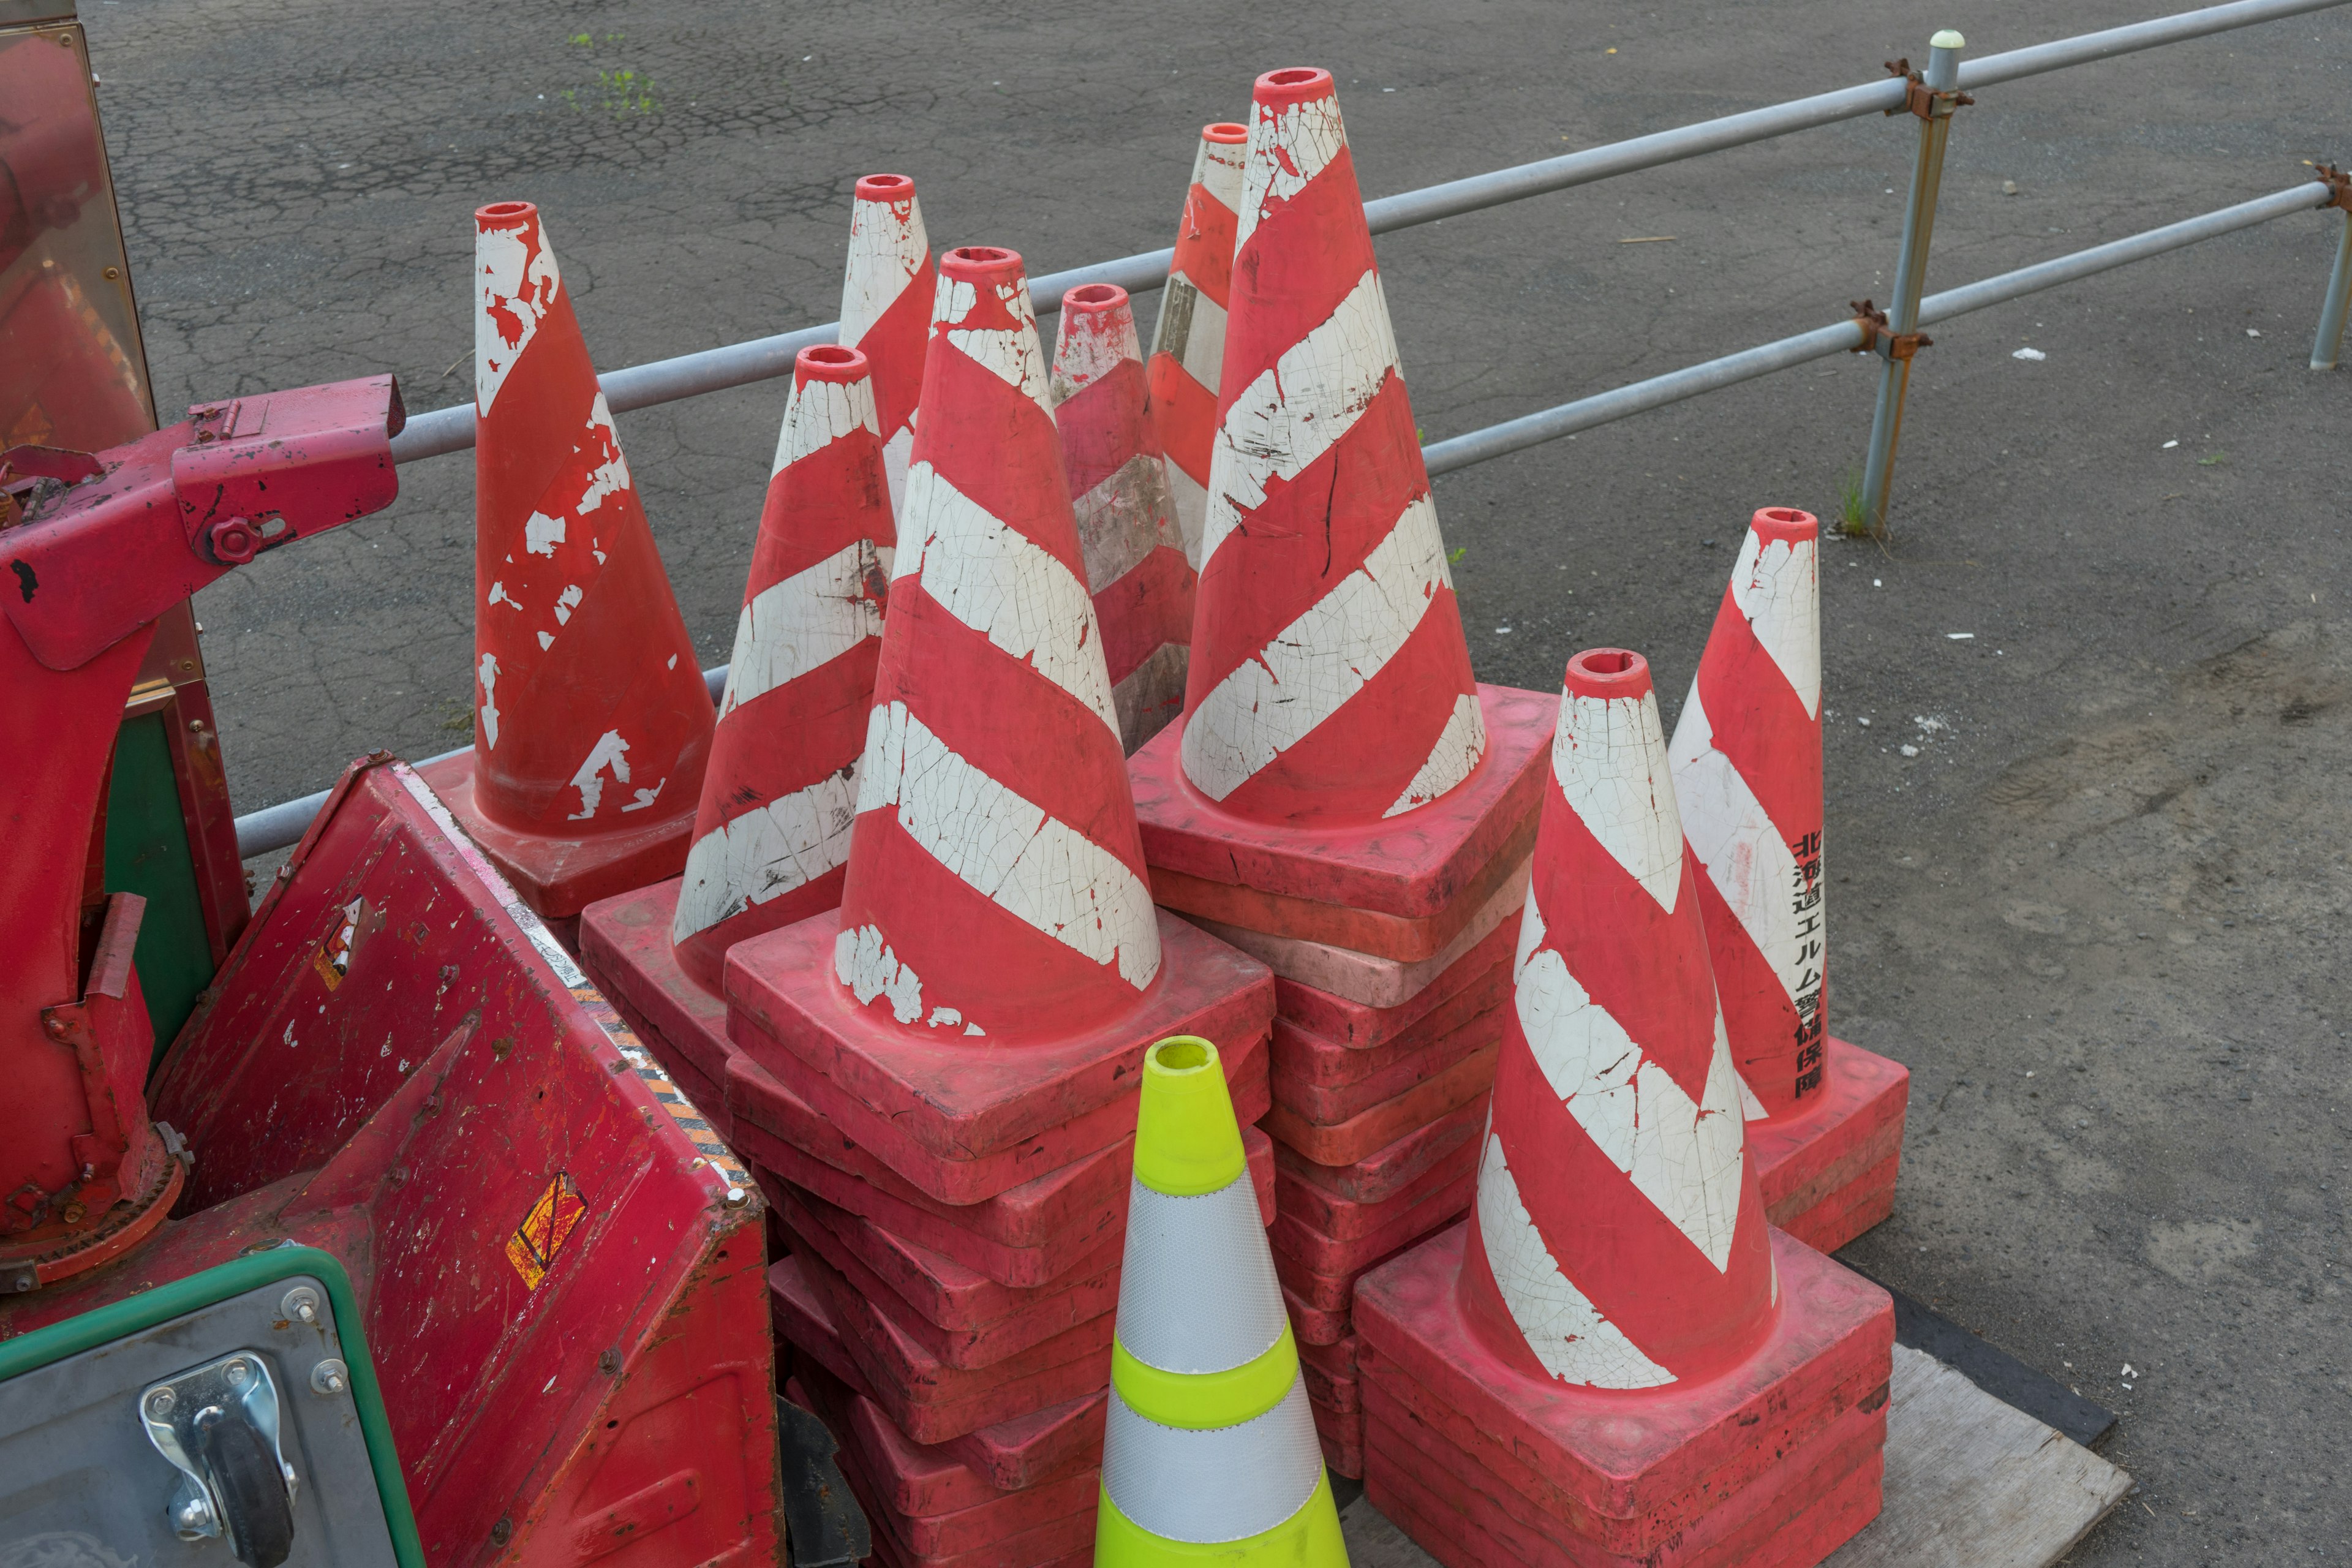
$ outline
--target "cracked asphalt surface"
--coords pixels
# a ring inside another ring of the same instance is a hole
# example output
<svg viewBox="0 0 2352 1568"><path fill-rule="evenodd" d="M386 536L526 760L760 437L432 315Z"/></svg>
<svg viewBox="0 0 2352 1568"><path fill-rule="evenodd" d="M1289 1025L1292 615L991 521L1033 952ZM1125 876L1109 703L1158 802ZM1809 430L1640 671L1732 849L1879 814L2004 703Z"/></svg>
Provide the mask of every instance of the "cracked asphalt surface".
<svg viewBox="0 0 2352 1568"><path fill-rule="evenodd" d="M2352 736L2344 537L2352 375L2304 369L2335 220L2307 214L1939 327L1914 377L1889 545L1838 542L1824 552L1833 1028L1915 1073L1897 1213L1851 1250L1860 1264L2123 1415L2107 1453L2143 1485L2070 1559L2099 1563L2345 1558L2352 1325L2345 1293L2347 847L2343 831ZM419 410L468 395L470 209L503 197L541 203L597 363L612 367L833 318L853 178L883 168L916 176L935 244L1010 244L1042 272L1169 243L1200 122L1240 115L1255 71L1306 61L1335 68L1365 191L1372 196L1864 79L1952 24L1982 53L2138 18L2153 5L2105 0L1909 12L1843 0L1656 10L1503 0L1391 6L1207 5L1114 15L1097 6L555 2L495 6L85 0L160 405L393 369ZM1886 295L1916 131L1875 117L1383 237L1379 251L1417 416L1433 439L1838 319L1850 298ZM1777 503L1833 515L1867 431L1874 368L1840 358L1441 479L1435 491L1481 678L1548 689L1578 647L1617 643L1651 658L1672 723L1749 510ZM1945 287L2269 192L2351 152L2352 21L2339 11L1985 90L1954 129L1928 287ZM470 463L457 456L410 466L393 510L228 578L198 601L233 788L247 809L324 786L346 759L380 744L415 757L464 743L468 724ZM621 436L704 661L726 658L782 394L775 384L621 416Z"/></svg>

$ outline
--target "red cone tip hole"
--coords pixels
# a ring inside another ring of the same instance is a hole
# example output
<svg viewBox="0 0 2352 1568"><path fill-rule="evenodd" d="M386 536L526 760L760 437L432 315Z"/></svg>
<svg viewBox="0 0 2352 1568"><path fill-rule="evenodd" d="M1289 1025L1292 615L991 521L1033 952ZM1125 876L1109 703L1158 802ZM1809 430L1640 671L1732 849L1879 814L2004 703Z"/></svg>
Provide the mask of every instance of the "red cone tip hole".
<svg viewBox="0 0 2352 1568"><path fill-rule="evenodd" d="M818 345L800 350L795 358L796 370L803 377L838 383L853 381L869 374L868 357L857 349L836 345Z"/></svg>
<svg viewBox="0 0 2352 1568"><path fill-rule="evenodd" d="M913 194L914 184L910 177L894 174L880 174L860 177L856 184L856 193L859 197L888 201L905 199Z"/></svg>
<svg viewBox="0 0 2352 1568"><path fill-rule="evenodd" d="M508 201L489 204L478 208L476 215L479 222L502 224L533 216L536 212L535 204L523 201Z"/></svg>
<svg viewBox="0 0 2352 1568"><path fill-rule="evenodd" d="M1583 651L1569 660L1564 684L1569 690L1582 695L1613 698L1637 696L1650 689L1647 663L1640 655L1624 649L1600 648Z"/></svg>
<svg viewBox="0 0 2352 1568"><path fill-rule="evenodd" d="M1204 127L1202 133L1204 140L1222 144L1244 144L1247 139L1247 127L1242 124L1228 122L1216 122Z"/></svg>
<svg viewBox="0 0 2352 1568"><path fill-rule="evenodd" d="M1333 79L1328 71L1318 68L1290 68L1266 73L1256 79L1255 100L1260 107L1282 107L1309 101L1333 93Z"/></svg>
<svg viewBox="0 0 2352 1568"><path fill-rule="evenodd" d="M1116 286L1094 283L1073 290L1065 296L1065 308L1074 305L1083 310L1098 311L1111 309L1126 302L1128 299L1127 291Z"/></svg>
<svg viewBox="0 0 2352 1568"><path fill-rule="evenodd" d="M1765 508L1754 512L1750 528L1765 539L1791 542L1812 540L1818 537L1819 521L1811 514L1794 508Z"/></svg>

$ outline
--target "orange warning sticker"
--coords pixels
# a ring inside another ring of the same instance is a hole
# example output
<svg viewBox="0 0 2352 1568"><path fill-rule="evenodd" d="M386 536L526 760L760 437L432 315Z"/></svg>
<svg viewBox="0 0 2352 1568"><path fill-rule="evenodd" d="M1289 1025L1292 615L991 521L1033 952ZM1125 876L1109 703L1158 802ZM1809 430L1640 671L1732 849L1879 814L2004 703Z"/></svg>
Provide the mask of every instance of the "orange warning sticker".
<svg viewBox="0 0 2352 1568"><path fill-rule="evenodd" d="M567 1173L559 1172L549 1183L524 1220L506 1244L507 1256L529 1288L534 1289L545 1276L570 1235L588 1213L579 1189Z"/></svg>
<svg viewBox="0 0 2352 1568"><path fill-rule="evenodd" d="M334 931L313 956L312 966L331 992L338 987L349 971L359 921L364 904L364 899L356 899L341 910L341 917Z"/></svg>

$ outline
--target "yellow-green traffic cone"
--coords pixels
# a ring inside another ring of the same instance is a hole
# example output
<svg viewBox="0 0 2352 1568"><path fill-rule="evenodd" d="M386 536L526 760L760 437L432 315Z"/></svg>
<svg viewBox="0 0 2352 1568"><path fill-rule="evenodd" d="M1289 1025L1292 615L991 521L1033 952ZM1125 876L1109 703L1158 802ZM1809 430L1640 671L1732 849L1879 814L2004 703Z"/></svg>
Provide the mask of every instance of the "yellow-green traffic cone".
<svg viewBox="0 0 2352 1568"><path fill-rule="evenodd" d="M1097 1568L1206 1563L1347 1568L1346 1548L1229 1092L1215 1046L1194 1037L1173 1037L1146 1052L1116 1334L1096 1552Z"/></svg>

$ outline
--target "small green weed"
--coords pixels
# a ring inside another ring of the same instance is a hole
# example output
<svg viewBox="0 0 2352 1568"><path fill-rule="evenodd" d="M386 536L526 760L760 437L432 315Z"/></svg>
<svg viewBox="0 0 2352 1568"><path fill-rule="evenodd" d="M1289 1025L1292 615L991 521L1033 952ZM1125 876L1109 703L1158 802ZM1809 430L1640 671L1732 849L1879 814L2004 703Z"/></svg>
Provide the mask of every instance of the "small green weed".
<svg viewBox="0 0 2352 1568"><path fill-rule="evenodd" d="M2227 466L2229 460L2226 451L2218 451L2207 456L2196 459L2197 466L2210 468Z"/></svg>
<svg viewBox="0 0 2352 1568"><path fill-rule="evenodd" d="M450 699L443 700L439 706L438 728L450 731L471 731L474 726L474 712L471 699L462 700Z"/></svg>
<svg viewBox="0 0 2352 1568"><path fill-rule="evenodd" d="M658 113L661 109L656 85L649 75L631 67L596 70L594 86L562 89L555 96L572 108L593 107L617 116L639 116ZM594 50L625 42L625 34L617 32L600 35L585 32L567 36L565 42L572 47Z"/></svg>
<svg viewBox="0 0 2352 1568"><path fill-rule="evenodd" d="M1841 484L1837 515L1840 532L1851 536L1867 536L1870 531L1865 515L1863 489L1864 473L1858 466L1850 467Z"/></svg>
<svg viewBox="0 0 2352 1568"><path fill-rule="evenodd" d="M1448 561L1449 565L1457 564L1466 555L1468 547L1465 545L1454 547L1449 551Z"/></svg>

